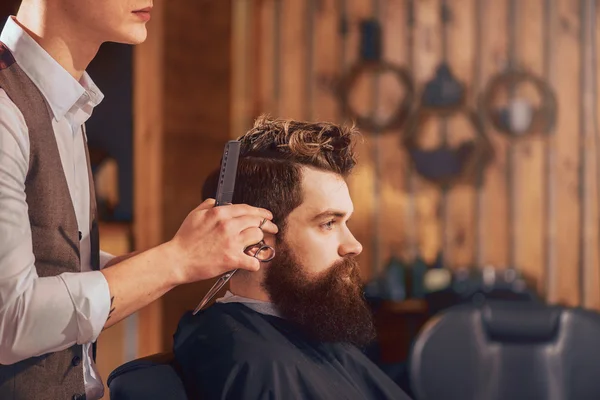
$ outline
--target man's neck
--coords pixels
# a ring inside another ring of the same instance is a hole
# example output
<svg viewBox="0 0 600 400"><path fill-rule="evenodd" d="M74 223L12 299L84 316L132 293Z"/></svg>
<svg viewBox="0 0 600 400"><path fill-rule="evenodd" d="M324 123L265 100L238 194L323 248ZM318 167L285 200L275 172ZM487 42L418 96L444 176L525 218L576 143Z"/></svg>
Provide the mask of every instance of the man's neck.
<svg viewBox="0 0 600 400"><path fill-rule="evenodd" d="M64 17L59 10L53 9L46 2L46 8L28 2L21 6L15 20L44 50L78 81L91 61L95 56L102 42L93 40L75 29L73 24Z"/></svg>
<svg viewBox="0 0 600 400"><path fill-rule="evenodd" d="M270 298L266 291L255 282L250 281L241 277L234 276L230 281L230 292L235 295L249 299L266 302L271 302Z"/></svg>

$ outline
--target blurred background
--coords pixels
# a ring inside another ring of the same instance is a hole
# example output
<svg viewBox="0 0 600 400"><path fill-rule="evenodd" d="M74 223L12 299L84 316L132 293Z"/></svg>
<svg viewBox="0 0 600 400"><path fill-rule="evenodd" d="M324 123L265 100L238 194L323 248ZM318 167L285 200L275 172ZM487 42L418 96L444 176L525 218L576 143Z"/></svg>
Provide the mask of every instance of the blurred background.
<svg viewBox="0 0 600 400"><path fill-rule="evenodd" d="M217 0L211 1L155 0L146 43L135 47L105 43L88 71L106 96L87 124L99 206L102 213L101 248L114 254L149 248L171 238L185 217L200 201L202 183L207 174L218 165L225 142L244 133L261 112L284 118L357 123L365 138L359 146L359 163L349 183L355 207L351 228L364 247L360 259L366 292L375 314L379 338L368 354L410 393L408 358L417 335L436 313L460 304L482 304L493 298L596 310L600 309L600 158L598 54L600 8L595 0ZM177 322L184 311L194 308L213 281L180 287L133 316L102 333L99 340L99 363L103 376L126 361L170 349ZM2 23L18 7L18 0L4 0L0 6Z"/></svg>

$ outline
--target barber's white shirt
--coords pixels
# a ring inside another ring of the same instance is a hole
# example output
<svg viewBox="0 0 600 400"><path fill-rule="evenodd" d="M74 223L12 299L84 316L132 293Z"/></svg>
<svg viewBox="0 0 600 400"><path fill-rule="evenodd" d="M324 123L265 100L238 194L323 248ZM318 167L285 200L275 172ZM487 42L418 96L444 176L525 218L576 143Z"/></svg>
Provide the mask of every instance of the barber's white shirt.
<svg viewBox="0 0 600 400"><path fill-rule="evenodd" d="M81 273L66 273L53 277L38 277L32 247L32 239L25 193L25 181L28 169L30 147L28 131L23 115L2 89L0 89L0 364L11 364L27 358L65 349L77 343L83 345L84 381L88 400L103 397L103 385L92 359L92 343L97 339L107 319L110 307L110 296L107 282L101 271L92 271L90 262L89 183L81 126L104 97L86 73L78 82L64 69L10 17L0 36L0 40L9 48L18 64L39 89L48 103L60 156L82 239L80 243ZM101 252L101 268L112 256Z"/></svg>

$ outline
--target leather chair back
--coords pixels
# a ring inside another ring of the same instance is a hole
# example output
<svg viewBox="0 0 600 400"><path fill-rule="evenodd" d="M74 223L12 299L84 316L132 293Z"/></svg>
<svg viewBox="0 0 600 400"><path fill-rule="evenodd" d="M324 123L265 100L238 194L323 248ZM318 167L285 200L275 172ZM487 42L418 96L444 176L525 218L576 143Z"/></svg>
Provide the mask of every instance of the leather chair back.
<svg viewBox="0 0 600 400"><path fill-rule="evenodd" d="M481 306L463 305L446 310L430 320L419 335L413 347L410 358L410 378L415 400L442 400L446 399L477 400L600 400L600 314L580 309L550 306L534 302L488 302Z"/></svg>
<svg viewBox="0 0 600 400"><path fill-rule="evenodd" d="M107 380L107 385L109 388L111 400L188 400L185 387L181 378L172 353L162 353L134 360L124 364L112 371Z"/></svg>

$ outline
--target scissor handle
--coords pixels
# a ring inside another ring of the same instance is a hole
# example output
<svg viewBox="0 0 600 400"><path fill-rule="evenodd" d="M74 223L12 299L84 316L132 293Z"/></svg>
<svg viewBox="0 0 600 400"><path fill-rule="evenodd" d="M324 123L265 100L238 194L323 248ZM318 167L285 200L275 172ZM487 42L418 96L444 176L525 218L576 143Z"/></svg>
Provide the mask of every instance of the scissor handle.
<svg viewBox="0 0 600 400"><path fill-rule="evenodd" d="M253 245L248 246L244 251L247 254L257 259L261 262L267 262L271 261L274 257L276 252L274 248L266 244L265 244L264 240L261 240L261 241ZM270 252L270 256L266 258L259 258L260 253L267 250ZM248 250L251 249L256 248L257 247L259 248L253 253L255 254L248 254Z"/></svg>
<svg viewBox="0 0 600 400"><path fill-rule="evenodd" d="M260 247L252 257L256 258L261 262L268 262L272 260L275 256L275 250L270 246L265 244ZM268 258L262 259L257 256L264 250L267 250L271 252L270 256Z"/></svg>
<svg viewBox="0 0 600 400"><path fill-rule="evenodd" d="M218 279L201 301L196 308L192 314L195 315L208 304L208 303L231 278L237 271L237 268L224 274ZM246 251L250 248L259 246L258 250L251 256L257 259L261 262L268 262L272 260L275 256L275 249L272 247L264 243L264 240L261 240L260 242L254 245L249 246L244 250ZM270 256L264 259L258 257L260 253L267 250L270 251Z"/></svg>

